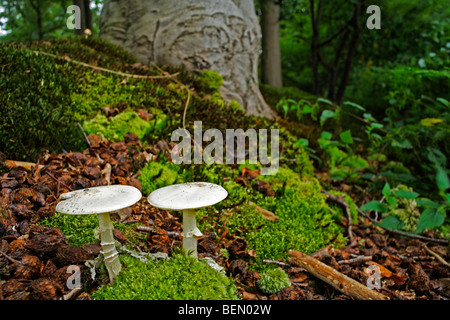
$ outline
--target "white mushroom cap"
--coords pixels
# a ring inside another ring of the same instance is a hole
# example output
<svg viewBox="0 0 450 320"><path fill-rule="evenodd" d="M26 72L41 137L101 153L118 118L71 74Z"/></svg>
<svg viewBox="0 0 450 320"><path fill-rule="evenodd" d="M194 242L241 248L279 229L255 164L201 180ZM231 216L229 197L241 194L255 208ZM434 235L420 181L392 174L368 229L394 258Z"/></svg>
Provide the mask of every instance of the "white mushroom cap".
<svg viewBox="0 0 450 320"><path fill-rule="evenodd" d="M210 206L219 202L226 198L228 194L224 188L215 184L203 182L195 182L191 183L176 184L161 188L154 191L148 196L148 200L151 205L158 208L169 210L180 210L201 208Z"/></svg>
<svg viewBox="0 0 450 320"><path fill-rule="evenodd" d="M108 185L106 186L101 186L88 188L65 193L60 196L61 201L56 207L56 211L61 213L77 215L90 214L96 214L116 211L131 206L141 199L142 195L138 189L132 186L124 185Z"/></svg>

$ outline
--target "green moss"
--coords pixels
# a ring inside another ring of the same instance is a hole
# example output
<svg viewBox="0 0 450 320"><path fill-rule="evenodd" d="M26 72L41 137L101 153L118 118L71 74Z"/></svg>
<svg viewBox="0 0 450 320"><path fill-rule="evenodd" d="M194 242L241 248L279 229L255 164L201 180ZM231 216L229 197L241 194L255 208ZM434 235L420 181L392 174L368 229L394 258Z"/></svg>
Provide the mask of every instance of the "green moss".
<svg viewBox="0 0 450 320"><path fill-rule="evenodd" d="M287 274L283 270L279 268L268 270L260 274L260 278L258 281L258 287L264 292L269 294L273 294L278 292L283 289L290 286L291 282Z"/></svg>
<svg viewBox="0 0 450 320"><path fill-rule="evenodd" d="M157 260L144 263L138 259L125 255L120 256L122 262L124 266L115 283L113 286L105 285L92 294L92 298L98 300L235 300L239 299L236 288L232 280L228 278L223 274L213 269L204 261L198 261L192 257L179 254L175 254L168 260Z"/></svg>
<svg viewBox="0 0 450 320"><path fill-rule="evenodd" d="M46 218L39 223L41 223L53 227L58 227L62 231L65 236L67 241L70 245L77 246L81 246L87 243L96 242L98 239L95 238L94 231L98 226L98 220L97 215L71 215L56 213L55 215Z"/></svg>
<svg viewBox="0 0 450 320"><path fill-rule="evenodd" d="M136 134L141 140L152 128L151 124L145 121L135 112L124 112L115 116L109 121L105 116L100 114L90 120L84 122L83 127L88 135L89 133L102 134L106 139L111 140L121 141L128 132Z"/></svg>
<svg viewBox="0 0 450 320"><path fill-rule="evenodd" d="M142 193L148 195L153 191L159 188L173 184L177 181L178 173L175 166L167 163L162 163L154 161L150 161L141 171L141 175L137 178L141 181Z"/></svg>
<svg viewBox="0 0 450 320"><path fill-rule="evenodd" d="M223 187L228 191L228 197L221 203L232 210L223 210L216 228L228 229L230 233L235 233L246 240L248 244L248 250L256 250L256 257L252 262L251 268L260 271L270 269L267 263L263 263L263 259L287 259L289 249L299 250L308 254L318 250L332 242L337 246L345 244L347 239L343 236L344 229L337 223L341 217L342 211L330 209L326 202L319 183L315 178L307 177L302 177L292 169L280 167L277 174L272 176L260 176L256 180L264 180L268 182L278 197L267 197L250 187L244 187L231 180L223 183ZM217 214L207 211L198 216L202 231L206 232L208 227L214 226L213 221ZM252 202L274 213L279 219L274 222L264 219L258 211L248 201ZM356 210L351 212L356 215ZM205 218L205 214L211 215Z"/></svg>
<svg viewBox="0 0 450 320"><path fill-rule="evenodd" d="M194 85L198 91L202 92L203 93L213 93L218 91L221 87L223 83L223 78L218 72L209 70L202 70L200 76L194 78Z"/></svg>

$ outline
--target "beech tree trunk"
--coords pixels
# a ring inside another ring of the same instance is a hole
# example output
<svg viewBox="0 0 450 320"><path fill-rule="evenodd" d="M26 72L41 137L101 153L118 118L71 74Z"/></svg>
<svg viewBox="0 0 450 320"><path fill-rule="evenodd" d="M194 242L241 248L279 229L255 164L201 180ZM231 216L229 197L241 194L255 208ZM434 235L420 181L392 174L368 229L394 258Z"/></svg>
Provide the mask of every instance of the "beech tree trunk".
<svg viewBox="0 0 450 320"><path fill-rule="evenodd" d="M274 117L275 113L264 100L258 86L258 66L260 29L252 0L105 0L100 19L100 36L115 44L128 49L141 63L148 64L152 62L162 65L183 66L190 70L201 70L208 69L216 71L223 76L224 82L220 92L225 101L236 100L248 114Z"/></svg>
<svg viewBox="0 0 450 320"><path fill-rule="evenodd" d="M280 9L279 4L274 3L274 0L264 0L261 6L261 18L262 40L262 82L269 85L281 88L283 86L282 81L281 52L280 45L280 34L279 19Z"/></svg>

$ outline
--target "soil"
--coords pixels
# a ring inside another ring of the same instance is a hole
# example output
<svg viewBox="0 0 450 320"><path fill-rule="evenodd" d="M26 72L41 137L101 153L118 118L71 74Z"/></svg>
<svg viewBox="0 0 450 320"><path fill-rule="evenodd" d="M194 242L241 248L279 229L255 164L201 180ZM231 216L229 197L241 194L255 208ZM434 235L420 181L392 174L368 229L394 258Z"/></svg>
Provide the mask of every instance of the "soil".
<svg viewBox="0 0 450 320"><path fill-rule="evenodd" d="M129 133L122 142L102 141L99 136L89 135L90 147L81 153L73 152L42 155L37 164L45 167L26 169L18 166L10 168L1 176L0 206L0 300L35 300L90 299L90 293L100 285L100 280L89 282L82 290L74 291L67 288L66 282L71 275L67 268L74 265L87 272L85 261L94 259L99 253L99 243L91 243L78 247L69 245L60 229L38 224L42 219L53 215L60 195L67 191L108 184L127 184L140 188L140 181L136 179L136 173L146 162L157 154L167 150L167 143L160 142L149 148L143 148L137 136ZM326 247L310 255L342 273L383 293L393 300L447 300L450 296L449 246L388 233L367 220L353 226L354 241L347 246L339 248ZM258 287L259 273L250 269L249 260L256 253L248 250L246 241L230 233L220 235L210 233L198 238L198 252L200 257L211 257L224 267L228 275L234 279L244 300L346 300L350 298L299 267L292 266L282 261L267 261L283 268L290 278L292 285L274 294L264 294ZM136 232L148 233L141 250L171 253L174 248L182 245L181 224L170 212L151 207L144 197L129 210L118 214L114 219L126 223L142 222L140 226L135 228ZM114 235L120 243L130 242L122 232L114 229ZM230 252L228 260L219 252L224 247ZM270 186L256 186L267 193L271 192ZM379 273L380 283L375 282L374 271Z"/></svg>

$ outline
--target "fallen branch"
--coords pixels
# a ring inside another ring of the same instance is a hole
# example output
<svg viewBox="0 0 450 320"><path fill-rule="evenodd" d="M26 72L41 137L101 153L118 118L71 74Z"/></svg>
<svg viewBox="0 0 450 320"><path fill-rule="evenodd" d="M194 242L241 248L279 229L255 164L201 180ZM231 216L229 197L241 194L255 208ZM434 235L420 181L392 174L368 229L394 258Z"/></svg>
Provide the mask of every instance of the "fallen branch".
<svg viewBox="0 0 450 320"><path fill-rule="evenodd" d="M312 257L295 250L289 250L290 257L287 261L291 264L305 269L314 276L320 279L350 297L360 300L387 300L390 298L383 294L371 289L355 280L339 272L333 268Z"/></svg>
<svg viewBox="0 0 450 320"><path fill-rule="evenodd" d="M5 160L5 165L10 169L14 167L21 167L26 169L30 171L37 166L37 170L40 170L44 168L46 166L42 165L36 165L36 163L29 162L25 162L12 160Z"/></svg>

